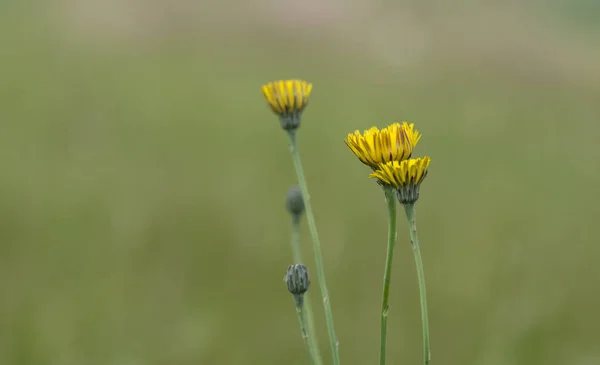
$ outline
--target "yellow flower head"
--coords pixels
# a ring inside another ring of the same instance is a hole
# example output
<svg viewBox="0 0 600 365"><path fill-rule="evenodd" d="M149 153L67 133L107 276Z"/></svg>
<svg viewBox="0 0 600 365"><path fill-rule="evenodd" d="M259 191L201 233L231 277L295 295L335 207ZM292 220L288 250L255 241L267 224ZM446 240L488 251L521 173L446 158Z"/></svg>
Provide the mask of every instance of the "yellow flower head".
<svg viewBox="0 0 600 365"><path fill-rule="evenodd" d="M418 198L420 185L427 175L431 158L427 156L426 157L406 160L402 161L392 161L380 165L379 168L370 175L371 178L376 178L384 184L394 187L397 191L398 200L403 204L413 204Z"/></svg>
<svg viewBox="0 0 600 365"><path fill-rule="evenodd" d="M410 158L413 150L421 137L418 131L414 130L414 124L402 123L395 123L381 130L375 127L370 128L361 135L359 131L349 134L345 143L359 159L362 162L375 170L381 164L393 161L402 161Z"/></svg>
<svg viewBox="0 0 600 365"><path fill-rule="evenodd" d="M296 129L299 125L299 118L301 113L306 106L312 89L312 84L308 82L300 80L281 80L272 82L262 86L262 92L267 102L274 113L281 117L282 125L283 129Z"/></svg>

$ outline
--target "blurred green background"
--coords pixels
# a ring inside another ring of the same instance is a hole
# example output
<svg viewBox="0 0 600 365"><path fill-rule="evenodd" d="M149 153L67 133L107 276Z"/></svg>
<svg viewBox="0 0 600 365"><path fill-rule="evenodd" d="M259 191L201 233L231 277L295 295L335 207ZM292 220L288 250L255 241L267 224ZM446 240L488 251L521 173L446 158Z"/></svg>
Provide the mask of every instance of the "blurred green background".
<svg viewBox="0 0 600 365"><path fill-rule="evenodd" d="M591 365L600 363L599 233L600 45L600 6L594 1L515 1L498 4L469 1L286 1L80 0L26 1L0 1L0 352L0 364L114 365L171 364L307 364L293 305L282 279L291 258L289 218L284 209L285 192L295 181L285 135L263 100L259 87L270 80L299 77L315 83L310 105L305 112L299 140L321 238L343 364L375 364L378 356L380 296L386 237L385 204L380 190L342 142L348 132L402 120L411 120L424 135L414 156L432 155L431 173L423 185L417 211L429 293L433 364L554 364ZM417 281L404 218L400 216L389 322L389 364L420 364L421 340ZM321 347L328 362L330 358L321 307L315 299ZM307 229L303 226L304 256L313 257Z"/></svg>

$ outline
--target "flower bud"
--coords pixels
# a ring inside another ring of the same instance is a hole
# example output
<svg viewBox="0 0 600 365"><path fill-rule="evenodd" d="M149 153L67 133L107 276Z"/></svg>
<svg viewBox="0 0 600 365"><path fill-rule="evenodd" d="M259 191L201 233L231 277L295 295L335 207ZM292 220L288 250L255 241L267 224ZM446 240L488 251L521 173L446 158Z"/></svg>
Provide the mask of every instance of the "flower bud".
<svg viewBox="0 0 600 365"><path fill-rule="evenodd" d="M286 200L286 207L289 213L294 216L299 217L304 211L305 207L303 198L301 190L298 186L293 186L288 189Z"/></svg>
<svg viewBox="0 0 600 365"><path fill-rule="evenodd" d="M291 293L296 297L301 297L309 289L310 283L308 273L308 269L304 265L300 264L294 264L289 266L285 278L288 290Z"/></svg>

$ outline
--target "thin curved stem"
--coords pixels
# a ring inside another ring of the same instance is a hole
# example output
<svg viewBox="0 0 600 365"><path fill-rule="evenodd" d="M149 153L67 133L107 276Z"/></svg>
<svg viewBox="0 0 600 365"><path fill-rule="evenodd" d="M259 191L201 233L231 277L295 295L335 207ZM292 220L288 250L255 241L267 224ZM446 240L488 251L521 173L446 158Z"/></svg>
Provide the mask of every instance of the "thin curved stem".
<svg viewBox="0 0 600 365"><path fill-rule="evenodd" d="M339 343L336 336L334 327L332 311L325 276L323 260L321 251L321 247L311 203L307 185L297 146L295 130L287 130L290 144L290 150L299 185L303 196L309 229L312 239L318 280L322 297L330 344L332 349L333 365L340 365L339 352Z"/></svg>
<svg viewBox="0 0 600 365"><path fill-rule="evenodd" d="M304 316L306 320L306 329L301 327L303 335L303 339L307 336L308 340L305 339L314 364L317 365L322 365L322 360L316 334L316 330L314 320L314 316L310 300L309 293L305 293L304 296L304 307L305 317L303 312L298 312L299 317L302 316L303 318L299 318L301 326L304 326ZM292 232L291 237L292 255L294 264L301 264L304 262L300 243L300 215L293 215L292 222Z"/></svg>
<svg viewBox="0 0 600 365"><path fill-rule="evenodd" d="M418 240L414 204L406 204L404 206L409 226L409 230L412 247L416 265L419 287L422 324L424 360L424 364L428 365L431 357L429 331L426 290L423 264Z"/></svg>
<svg viewBox="0 0 600 365"><path fill-rule="evenodd" d="M380 365L386 365L387 333L387 323L389 304L388 306L391 277L391 273L393 261L394 249L396 241L397 232L396 223L396 206L397 206L395 193L393 189L389 187L383 187L387 204L388 212L388 239L383 284L381 315L380 353L379 360Z"/></svg>

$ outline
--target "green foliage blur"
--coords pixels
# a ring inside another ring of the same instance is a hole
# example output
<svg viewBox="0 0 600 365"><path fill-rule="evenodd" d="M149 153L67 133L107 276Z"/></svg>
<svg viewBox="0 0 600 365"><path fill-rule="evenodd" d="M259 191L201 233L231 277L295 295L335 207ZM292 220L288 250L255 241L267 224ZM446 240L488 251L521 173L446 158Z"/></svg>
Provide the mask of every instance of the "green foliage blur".
<svg viewBox="0 0 600 365"><path fill-rule="evenodd" d="M417 215L429 293L433 365L505 364L584 365L600 364L599 233L600 48L599 17L592 2L512 2L484 5L470 0L449 5L441 0L390 2L281 2L228 0L224 2L51 0L46 2L7 0L0 2L0 342L0 365L308 364L292 300L282 279L291 259L285 193L296 182L284 133L259 93L262 83L283 78L303 78L315 84L298 137L320 233L343 365L376 363L378 354L380 297L386 238L384 195L343 142L347 133L406 119L424 134L413 156L432 156L431 172L422 186ZM389 316L389 364L420 364L421 336L417 283L404 217L400 216ZM324 360L331 360L317 284L309 292L316 311ZM315 268L307 229L303 223L302 237L309 270Z"/></svg>

